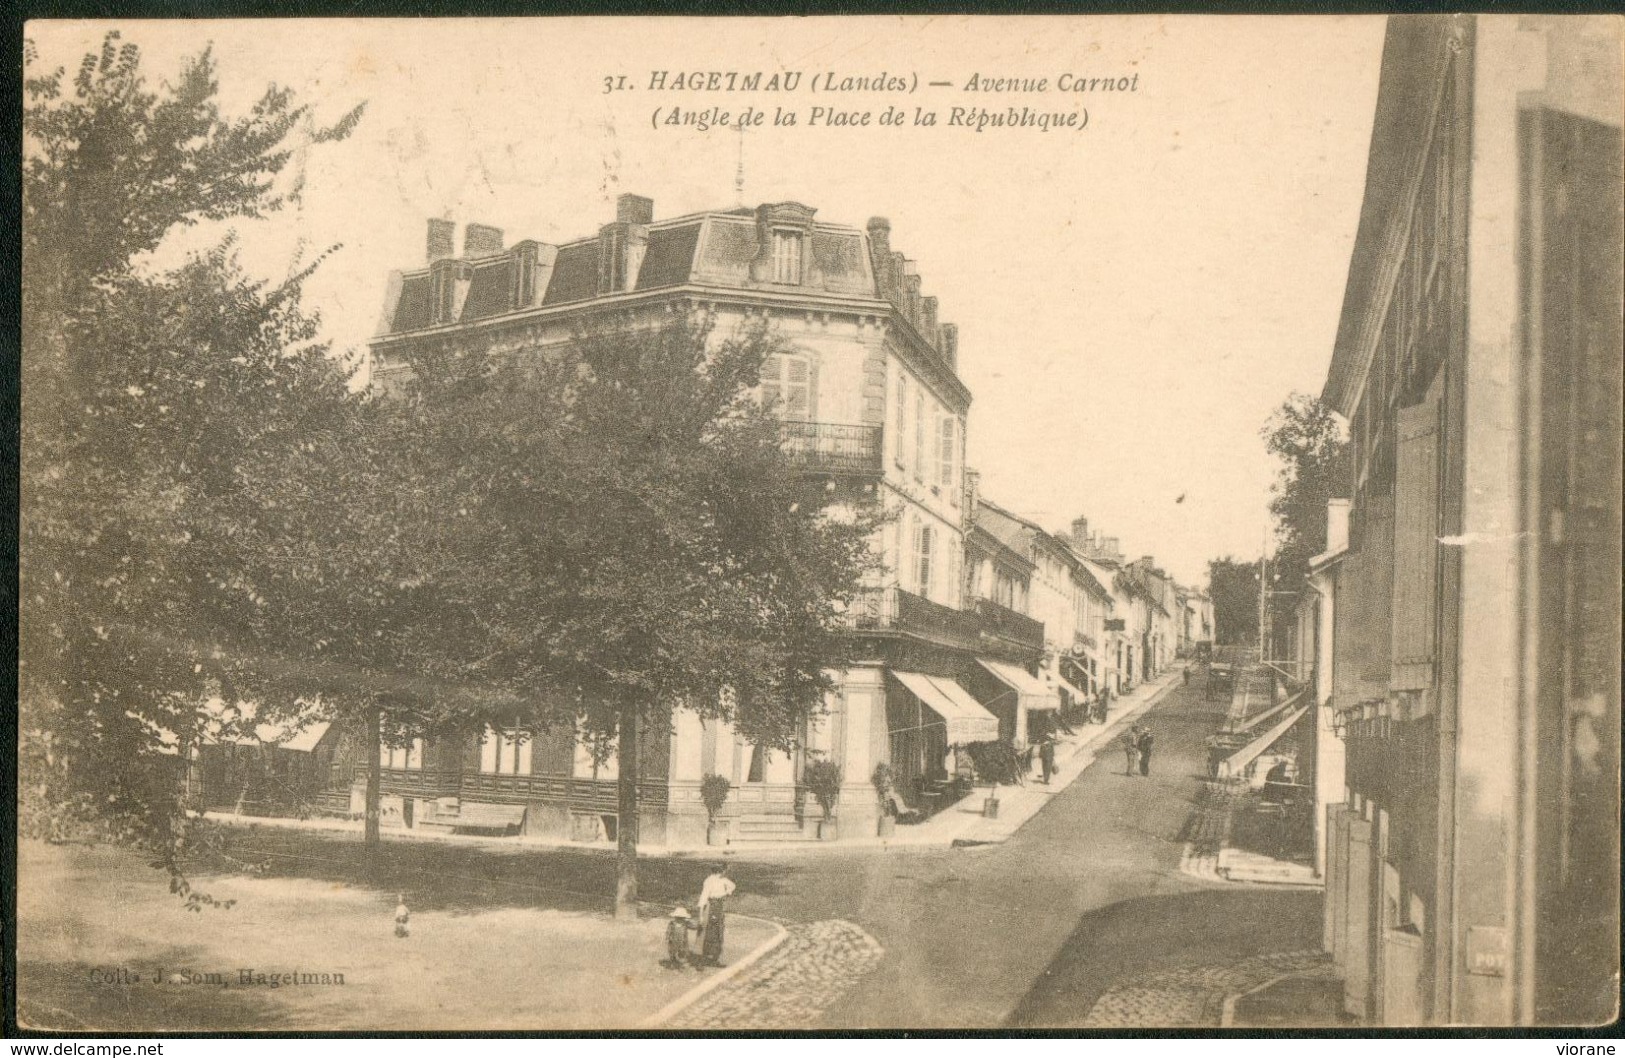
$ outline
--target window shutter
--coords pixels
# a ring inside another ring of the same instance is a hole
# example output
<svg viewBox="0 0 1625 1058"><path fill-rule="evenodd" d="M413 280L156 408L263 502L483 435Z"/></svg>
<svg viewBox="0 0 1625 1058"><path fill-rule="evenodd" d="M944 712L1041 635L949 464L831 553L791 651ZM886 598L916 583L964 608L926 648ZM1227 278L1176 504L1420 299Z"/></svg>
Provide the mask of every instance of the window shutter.
<svg viewBox="0 0 1625 1058"><path fill-rule="evenodd" d="M1427 399L1415 406L1399 409L1394 527L1394 558L1391 690L1422 690L1432 686L1435 649L1435 584L1437 567L1439 379L1435 379Z"/></svg>
<svg viewBox="0 0 1625 1058"><path fill-rule="evenodd" d="M770 355L764 362L761 374L762 400L765 407L774 407L781 401L783 394L781 383L783 372L783 358L778 355Z"/></svg>
<svg viewBox="0 0 1625 1058"><path fill-rule="evenodd" d="M807 406L806 416L809 421L818 421L818 391L819 367L817 359L811 357L807 359Z"/></svg>
<svg viewBox="0 0 1625 1058"><path fill-rule="evenodd" d="M950 488L953 484L955 453L955 435L956 419L950 415L942 418L940 422L939 455L939 484L944 488Z"/></svg>
<svg viewBox="0 0 1625 1058"><path fill-rule="evenodd" d="M915 445L913 473L916 481L921 482L925 480L926 441L926 414L925 395L922 389L916 392L915 409Z"/></svg>
<svg viewBox="0 0 1625 1058"><path fill-rule="evenodd" d="M780 357L785 371L783 379L784 414L786 418L794 420L804 420L808 418L809 389L809 366L807 360L801 357Z"/></svg>
<svg viewBox="0 0 1625 1058"><path fill-rule="evenodd" d="M899 467L904 466L906 449L908 396L908 377L900 371L898 375L896 411L893 427L895 436L895 460Z"/></svg>

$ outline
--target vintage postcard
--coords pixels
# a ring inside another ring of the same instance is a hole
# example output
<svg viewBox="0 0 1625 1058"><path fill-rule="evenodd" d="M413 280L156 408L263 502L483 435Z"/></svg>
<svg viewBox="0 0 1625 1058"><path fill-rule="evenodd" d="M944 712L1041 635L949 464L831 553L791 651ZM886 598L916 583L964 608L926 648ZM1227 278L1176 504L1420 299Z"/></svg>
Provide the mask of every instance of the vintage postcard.
<svg viewBox="0 0 1625 1058"><path fill-rule="evenodd" d="M16 1031L32 1033L1065 1030L1597 1026L1616 1020L1619 994L1622 19L1611 16L1087 16L33 21L25 51Z"/></svg>

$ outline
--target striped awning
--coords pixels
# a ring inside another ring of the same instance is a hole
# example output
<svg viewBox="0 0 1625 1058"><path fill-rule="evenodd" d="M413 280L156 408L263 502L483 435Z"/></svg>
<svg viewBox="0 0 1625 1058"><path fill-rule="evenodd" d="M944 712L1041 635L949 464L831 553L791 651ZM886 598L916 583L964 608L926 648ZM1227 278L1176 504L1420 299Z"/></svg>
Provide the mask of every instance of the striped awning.
<svg viewBox="0 0 1625 1058"><path fill-rule="evenodd" d="M995 740L999 737L998 720L956 682L950 679L892 669L889 673L928 708L943 720L947 728L947 741L950 745Z"/></svg>
<svg viewBox="0 0 1625 1058"><path fill-rule="evenodd" d="M1019 694L1028 712L1059 709L1059 695L1041 681L1015 665L978 657L977 662L992 675Z"/></svg>

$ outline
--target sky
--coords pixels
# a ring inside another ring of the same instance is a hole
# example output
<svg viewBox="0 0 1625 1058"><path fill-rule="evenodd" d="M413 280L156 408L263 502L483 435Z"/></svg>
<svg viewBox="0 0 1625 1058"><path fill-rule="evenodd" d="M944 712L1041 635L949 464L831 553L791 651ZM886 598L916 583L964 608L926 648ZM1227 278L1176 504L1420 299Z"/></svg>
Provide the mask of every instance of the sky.
<svg viewBox="0 0 1625 1058"><path fill-rule="evenodd" d="M291 88L329 122L363 101L367 112L350 139L301 152L302 203L268 220L237 224L245 267L272 281L337 245L305 290L337 351L362 349L377 329L390 271L422 266L427 217L494 224L513 240L560 242L595 233L625 191L653 198L656 219L712 208L749 204L793 199L816 209L818 219L861 226L873 215L890 218L892 246L913 259L944 320L959 324L960 375L972 393L967 456L988 498L1053 530L1082 514L1133 557L1149 555L1183 583L1203 584L1209 557L1256 557L1265 541L1273 466L1259 430L1292 391L1319 392L1331 354L1363 188L1384 26L1381 17L1258 16L898 17L837 18L337 20L30 23L43 63L69 68L112 27L142 48L149 79L173 79L185 57L213 45L225 114L243 114L271 81ZM653 72L801 72L795 92L698 92L653 89ZM796 111L799 125L701 128L660 124L673 107ZM953 106L1068 114L1082 129L976 129L947 123ZM913 91L813 91L828 75L903 80ZM208 224L179 234L157 257L163 263L222 237ZM972 78L1047 79L1042 92L968 92ZM1062 78L1132 78L1132 92L1062 92ZM811 107L871 114L868 127L807 125ZM877 124L888 106L907 115L902 127ZM937 112L937 126L914 126L914 108Z"/></svg>

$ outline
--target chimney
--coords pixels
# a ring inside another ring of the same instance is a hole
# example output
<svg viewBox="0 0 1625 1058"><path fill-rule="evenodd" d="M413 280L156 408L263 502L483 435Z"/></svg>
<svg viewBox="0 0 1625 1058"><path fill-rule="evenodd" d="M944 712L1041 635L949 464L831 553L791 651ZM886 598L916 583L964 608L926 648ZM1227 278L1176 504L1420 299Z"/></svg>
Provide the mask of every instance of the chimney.
<svg viewBox="0 0 1625 1058"><path fill-rule="evenodd" d="M620 224L635 225L647 225L653 222L653 201L649 198L632 194L621 194L616 201L616 222Z"/></svg>
<svg viewBox="0 0 1625 1058"><path fill-rule="evenodd" d="M1327 530L1326 553L1335 553L1347 549L1349 541L1349 517L1351 506L1351 499L1328 499L1327 508Z"/></svg>
<svg viewBox="0 0 1625 1058"><path fill-rule="evenodd" d="M921 328L928 341L940 348L940 338L938 332L938 298L934 296L926 296L921 299Z"/></svg>
<svg viewBox="0 0 1625 1058"><path fill-rule="evenodd" d="M455 225L452 221L432 218L427 221L426 254L426 263L431 264L439 260L455 257Z"/></svg>
<svg viewBox="0 0 1625 1058"><path fill-rule="evenodd" d="M503 248L503 233L501 229L482 224L470 223L465 226L464 241L464 258L491 256L501 252Z"/></svg>
<svg viewBox="0 0 1625 1058"><path fill-rule="evenodd" d="M869 219L867 226L871 258L878 272L880 266L880 262L890 260L890 224L888 218L876 216Z"/></svg>
<svg viewBox="0 0 1625 1058"><path fill-rule="evenodd" d="M942 352L951 369L957 371L957 361L958 329L956 324L950 323L944 323L941 328L942 342Z"/></svg>
<svg viewBox="0 0 1625 1058"><path fill-rule="evenodd" d="M920 328L921 278L918 273L916 263L911 260L905 260L903 270L903 279L904 315L913 326Z"/></svg>
<svg viewBox="0 0 1625 1058"><path fill-rule="evenodd" d="M1071 522L1072 541L1081 548L1087 548L1089 539L1088 532L1088 522L1086 517L1078 517Z"/></svg>
<svg viewBox="0 0 1625 1058"><path fill-rule="evenodd" d="M1102 549L1106 555L1114 559L1120 559L1119 538L1108 538L1103 539Z"/></svg>

